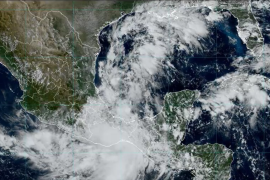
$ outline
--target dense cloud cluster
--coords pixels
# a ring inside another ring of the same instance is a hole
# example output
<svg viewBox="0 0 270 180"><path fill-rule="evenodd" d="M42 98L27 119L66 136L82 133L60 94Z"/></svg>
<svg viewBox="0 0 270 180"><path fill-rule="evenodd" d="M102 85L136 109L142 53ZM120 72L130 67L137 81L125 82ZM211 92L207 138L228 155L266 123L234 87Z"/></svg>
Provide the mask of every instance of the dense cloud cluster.
<svg viewBox="0 0 270 180"><path fill-rule="evenodd" d="M197 87L202 94L197 103L201 105L194 108L194 121L200 117L203 111L208 111L212 118L226 121L228 126L229 117L225 113L234 108L235 100L245 104L247 109L254 111L249 121L251 128L257 126L256 115L257 110L267 107L270 99L265 89L270 89L270 82L260 75L243 73L241 67L233 66L233 60L237 61L236 55L244 55L245 50L234 28L229 27L231 21L235 21L228 11L220 12L215 12L210 7L186 7L181 3L164 2L160 3L155 1L139 5L134 12L123 16L119 19L105 27L100 33L99 37L101 49L96 62L96 71L95 82L99 97L89 98L82 111L76 119L76 124L72 128L60 123L56 125L66 131L58 130L54 125L42 126L41 130L21 132L19 136L14 137L1 133L0 140L4 145L5 149L24 152L17 155L29 159L36 168L45 169L48 173L42 178L46 180L50 177L104 180L115 179L147 179L147 174L151 174L157 178L165 178L164 173L169 177L172 169L186 169L197 165L203 168L204 164L185 154L181 159L173 159L171 155L173 151L166 138L161 136L155 128L153 118L162 108L164 97L167 92L190 88L194 91ZM218 56L223 53L227 55L232 48L238 49L232 51L233 56L217 62L215 57L211 59L213 55ZM221 43L219 47L216 46L216 35L224 42L231 42L228 46ZM252 64L251 68L259 69L261 65ZM210 58L201 58L206 55ZM267 86L262 86L264 81ZM224 26L217 23L222 22Z"/></svg>

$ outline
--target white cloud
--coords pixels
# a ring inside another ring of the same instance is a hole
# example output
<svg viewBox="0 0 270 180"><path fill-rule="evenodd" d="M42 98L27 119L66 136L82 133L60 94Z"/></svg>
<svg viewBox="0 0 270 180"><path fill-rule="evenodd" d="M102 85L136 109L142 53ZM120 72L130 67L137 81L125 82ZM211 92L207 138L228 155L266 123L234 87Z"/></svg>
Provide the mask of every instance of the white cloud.
<svg viewBox="0 0 270 180"><path fill-rule="evenodd" d="M21 139L9 138L5 144L6 148L12 148L11 144L15 141L19 144L18 148L22 151L29 150L31 159L37 167L45 168L53 172L44 178L68 176L72 179L92 179L96 180L125 179L136 179L141 172L154 170L160 173L169 172L169 167L177 169L192 167L203 166L202 163L198 164L188 156L181 157L191 162L184 162L180 159L171 159L170 155L173 151L166 139L157 132L152 121L147 118L155 115L150 104L156 104L158 110L161 100L150 89L158 87L160 82L155 82L153 75L162 75L164 66L169 69L174 67L165 59L166 55L172 52L173 47L177 45L182 49L187 49L187 45L196 50L204 49L197 39L208 36L207 19L198 12L196 8L187 9L177 4L168 12L170 2L160 3L157 7L155 2L149 2L137 8L135 16L128 16L118 27L116 22L113 26L113 32L108 35L111 45L106 62L100 62L99 74L103 82L98 89L98 98L89 98L76 120L75 128L71 129L61 124L57 124L71 132L67 133L53 130L48 127L29 133L22 133ZM217 104L215 113L219 113L231 108L232 104L226 106L223 102L228 102L235 97L240 96L238 92L220 90L213 99L206 99L205 103L208 107ZM125 54L122 36L134 31L138 34L133 38L134 46L132 51L121 60L120 56ZM138 108L140 104L144 110L143 118L139 116ZM264 105L262 96L255 101ZM174 136L184 136L175 131ZM4 142L4 137L0 135L0 141ZM252 97L256 89L249 93ZM196 110L195 116L199 115L200 111ZM121 65L114 66L114 62ZM166 60L163 65L162 60Z"/></svg>
<svg viewBox="0 0 270 180"><path fill-rule="evenodd" d="M255 85L249 89L247 95L247 99L249 100L249 104L252 106L264 107L268 104L269 98L269 97L265 91L261 90L260 90L258 86Z"/></svg>
<svg viewBox="0 0 270 180"><path fill-rule="evenodd" d="M225 119L229 121L231 120L226 118L225 113L232 110L236 105L234 101L239 99L240 104L245 107L250 109L255 113L250 119L250 123L251 127L255 126L257 119L256 112L261 108L265 108L269 103L270 98L266 92L266 90L270 90L270 81L264 78L264 76L258 75L241 74L237 72L235 73L226 75L216 80L219 85L214 85L211 83L208 84L208 88L211 90L208 92L208 96L202 96L199 100L202 104L203 109L209 111L213 117L221 117L220 121Z"/></svg>
<svg viewBox="0 0 270 180"><path fill-rule="evenodd" d="M257 123L257 119L256 121L257 117L257 112L255 108L254 113L251 117L250 116L249 123L251 128L254 128Z"/></svg>

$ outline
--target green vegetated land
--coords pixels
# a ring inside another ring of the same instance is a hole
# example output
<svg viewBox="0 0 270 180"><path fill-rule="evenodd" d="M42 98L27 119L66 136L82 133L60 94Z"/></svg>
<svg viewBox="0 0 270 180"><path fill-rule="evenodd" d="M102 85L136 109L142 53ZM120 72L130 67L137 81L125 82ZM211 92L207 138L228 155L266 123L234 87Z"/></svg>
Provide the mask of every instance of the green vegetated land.
<svg viewBox="0 0 270 180"><path fill-rule="evenodd" d="M10 2L0 2L0 61L7 66L12 73L19 81L24 92L21 103L25 109L44 120L57 120L61 119L70 124L75 123L73 115L79 112L84 104L87 103L87 97L91 96L95 96L95 88L93 82L93 64L95 59L95 55L98 51L98 46L96 34L105 23L120 17L123 9L127 12L133 8L134 2L117 1L61 2L49 2L44 1L23 3L18 1L12 1Z"/></svg>
<svg viewBox="0 0 270 180"><path fill-rule="evenodd" d="M218 11L225 9L229 10L238 20L238 27L240 31L244 32L249 35L244 40L246 44L249 49L254 50L257 48L261 48L263 45L263 37L258 26L258 23L251 10L249 2L236 3L238 2L230 3L220 2L219 6L216 7L215 10Z"/></svg>
<svg viewBox="0 0 270 180"><path fill-rule="evenodd" d="M169 140L173 141L174 143L179 144L184 136L186 128L187 123L188 123L193 112L192 111L191 107L193 106L193 102L195 101L198 96L198 92L196 91L184 90L183 91L172 93L168 93L165 97L163 110L161 112L156 118L157 123L157 127L159 131L167 136Z"/></svg>
<svg viewBox="0 0 270 180"><path fill-rule="evenodd" d="M45 120L55 121L60 119L71 125L75 122L73 114L80 111L83 104L87 103L87 97L91 96L95 96L95 88L93 84L93 63L95 59L94 55L98 50L97 40L95 35L104 24L119 17L121 12L129 12L135 4L132 2L124 1L120 2L116 1L85 1L73 3L69 2L49 2L44 1L34 2L28 2L29 12L26 4L22 2L12 1L10 2L0 2L0 48L1 62L6 65L13 74L19 81L24 93L21 104L30 112ZM193 163L201 165L201 169L196 170L196 176L204 175L211 178L223 173L229 175L230 165L232 158L232 152L223 146L216 144L212 145L192 146L194 145L184 146L180 144L185 134L186 127L191 118L194 114L193 103L199 95L197 91L186 90L181 92L169 93L165 98L164 107L162 111L156 118L156 127L160 133L165 135L175 150L176 157L183 158L181 155L186 154L192 158L185 158L189 161L195 159ZM134 3L142 3L142 1L137 1ZM52 8L54 12L48 13Z"/></svg>
<svg viewBox="0 0 270 180"><path fill-rule="evenodd" d="M198 98L199 94L197 91L183 90L183 91L172 93L168 93L165 98L164 107L161 113L155 119L157 128L160 133L165 135L170 143L174 150L174 154L175 158L180 159L183 164L188 164L189 168L193 169L194 173L197 178L212 179L218 178L221 179L229 179L230 175L230 166L232 162L232 156L233 152L224 146L219 144L193 145L182 145L181 143L184 137L186 131L186 127L193 117L195 112L193 105L194 101Z"/></svg>
<svg viewBox="0 0 270 180"><path fill-rule="evenodd" d="M191 167L194 166L196 167L195 171L195 175L198 177L203 177L203 179L216 180L214 179L227 180L230 178L231 166L231 164L233 160L233 152L229 149L224 146L225 145L215 144L206 144L204 145L186 145L188 146L181 145L177 147L177 157L179 158L186 159L186 162L191 164Z"/></svg>

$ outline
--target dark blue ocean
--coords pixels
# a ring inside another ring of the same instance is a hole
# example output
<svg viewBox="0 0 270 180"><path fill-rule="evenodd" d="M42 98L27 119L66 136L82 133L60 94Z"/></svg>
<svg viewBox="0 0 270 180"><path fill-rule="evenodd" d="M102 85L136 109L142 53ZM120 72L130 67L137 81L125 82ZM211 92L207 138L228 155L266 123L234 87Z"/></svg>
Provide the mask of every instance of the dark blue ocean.
<svg viewBox="0 0 270 180"><path fill-rule="evenodd" d="M249 124L249 120L252 114L248 114L242 104L236 101L234 102L235 106L233 111L226 114L230 117L232 123L230 128L219 122L221 119L211 119L210 113L207 111L203 111L199 118L188 125L187 132L184 142L184 144L196 144L217 143L222 144L234 151L231 176L231 180L252 180L256 179L261 180L266 180L270 179L270 148L269 144L270 140L270 110L269 106L263 109L258 112L256 128L250 128ZM265 45L270 44L269 26L270 20L270 9L263 8L259 9L253 8L253 11L260 25L264 39ZM237 51L243 52L243 47L236 47ZM269 78L270 74L262 72L261 74ZM201 103L195 103L195 107L201 107ZM229 31L228 35L234 36ZM253 75L254 72L247 72ZM219 26L223 29L223 25ZM246 144L242 142L245 140ZM270 94L268 90L267 94ZM254 60L252 57L250 59Z"/></svg>
<svg viewBox="0 0 270 180"><path fill-rule="evenodd" d="M9 136L13 136L17 137L21 131L26 131L30 132L37 129L37 122L35 117L28 113L23 110L19 102L20 98L23 93L19 86L18 82L12 75L4 65L0 64L0 129L5 135ZM26 180L37 179L41 175L45 173L44 171L31 167L31 162L26 158L18 157L15 153L5 149L0 145L0 179L7 180ZM24 111L19 115L17 115L20 110ZM13 145L16 146L16 144Z"/></svg>
<svg viewBox="0 0 270 180"><path fill-rule="evenodd" d="M190 123L187 128L187 134L183 143L187 145L190 144L196 144L200 145L210 143L217 143L222 144L234 151L231 175L231 180L252 180L256 178L261 179L270 179L269 172L269 167L270 158L269 154L265 153L270 131L269 121L265 120L270 118L268 109L264 109L259 112L257 129L253 130L249 128L249 123L250 115L245 112L242 105L235 102L236 106L234 111L230 115L232 122L232 128L228 129L225 125L220 124L217 119L212 119L209 111L204 111L198 119ZM239 36L237 30L238 21L231 15L226 21L216 23L211 30L212 36L200 40L209 50L208 52L194 54L191 56L184 51L175 49L173 53L168 58L178 71L173 73L165 71L166 77L156 75L156 81L162 81L163 87L153 90L152 94L164 99L165 93L179 91L187 89L204 91L205 85L210 82L229 73L237 72L237 68L231 64L236 57L243 57L247 55L247 48ZM108 38L112 32L112 26L109 25L100 32L99 39L101 46L101 51L96 62L96 70L98 73L98 62L102 61L106 63L106 58L110 45ZM124 34L121 41L124 41L125 53L129 53L133 48L133 41ZM174 179L193 179L190 172L180 172L179 176ZM97 87L103 84L97 72L95 79L95 83ZM118 22L117 26L121 26L126 17L124 17ZM174 82L168 81L168 77L172 77L176 80ZM196 102L195 107L201 107L200 103ZM230 39L235 39L234 43L230 43ZM244 137L246 144L241 143ZM262 20L268 22L270 18ZM269 37L265 37L267 44ZM128 16L133 16L136 14L131 14ZM124 62L119 60L119 64ZM253 168L258 170L252 171Z"/></svg>
<svg viewBox="0 0 270 180"><path fill-rule="evenodd" d="M234 151L234 160L231 166L232 170L231 175L233 180L252 180L256 178L261 179L270 179L270 155L270 150L268 145L270 141L270 117L269 108L264 109L259 112L258 127L255 131L247 128L248 126L249 114L239 115L244 113L241 104L238 104L233 114L229 114L233 123L230 129L223 126L217 126L218 122L210 116L209 112L204 111L197 120L190 123L187 128L187 134L183 144L195 144L218 143L223 144ZM175 50L171 57L172 62L178 70L176 81L172 82L163 77L156 77L157 80L162 80L164 85L161 89L153 89L153 93L157 94L161 97L164 97L166 93L178 91L185 89L194 89L203 90L205 84L214 80L228 73L234 72L238 69L232 65L233 58L239 56L244 56L247 50L246 46L242 42L238 35L236 30L237 20L231 16L225 23L215 24L212 29L213 35L201 41L209 41L214 43L208 45L213 50L205 54L195 54L191 57L184 52ZM23 92L20 88L18 82L4 66L0 64L0 129L5 135L18 137L20 131L32 131L38 129L38 123L36 118L23 110L19 102ZM42 170L33 168L29 159L19 157L5 149L0 144L0 179L20 180L21 179L36 179L40 176L46 173ZM106 37L111 32L111 27L107 26L101 32L99 38L101 45L101 51L97 59L96 64L101 61L106 61L106 57L110 44ZM266 173L262 175L252 171L252 163L250 157L256 160L255 167ZM186 171L181 173L175 179L190 179L194 178ZM258 22L268 22L270 18L263 13L257 12L261 20ZM270 43L269 38L264 28L269 27L263 24L262 26L266 43ZM127 54L132 48L132 41L127 41L125 45ZM97 87L102 83L97 73L95 77L95 83ZM237 40L235 44L230 44L228 36ZM186 66L179 60L184 58L190 66ZM244 148L241 141L243 136L247 142ZM18 117L17 112L21 110L24 111ZM197 102L195 106L199 107L202 105ZM199 69L203 65L208 68ZM218 65L219 72L215 71ZM207 58L202 58L206 56L210 56ZM97 64L96 70L99 68ZM173 76L171 73L167 75Z"/></svg>

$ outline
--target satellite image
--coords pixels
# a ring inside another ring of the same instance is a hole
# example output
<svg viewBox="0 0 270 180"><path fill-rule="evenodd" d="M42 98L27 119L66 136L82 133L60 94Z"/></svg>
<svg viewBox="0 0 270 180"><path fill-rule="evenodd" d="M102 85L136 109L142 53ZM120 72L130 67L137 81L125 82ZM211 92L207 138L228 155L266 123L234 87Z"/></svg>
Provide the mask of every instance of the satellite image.
<svg viewBox="0 0 270 180"><path fill-rule="evenodd" d="M158 0L78 0L74 1L13 0L0 2L0 180L239 180L270 180L270 0L176 0L172 1Z"/></svg>

